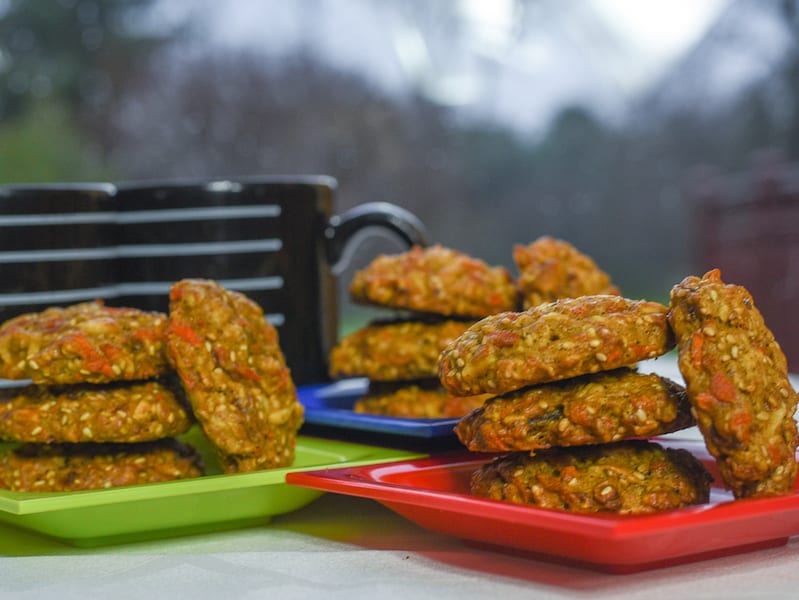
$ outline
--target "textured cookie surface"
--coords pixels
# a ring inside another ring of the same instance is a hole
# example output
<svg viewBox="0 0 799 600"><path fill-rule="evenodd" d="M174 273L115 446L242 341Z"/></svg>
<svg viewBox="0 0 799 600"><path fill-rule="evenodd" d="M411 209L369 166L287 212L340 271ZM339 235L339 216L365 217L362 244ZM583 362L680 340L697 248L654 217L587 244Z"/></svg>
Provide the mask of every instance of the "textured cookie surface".
<svg viewBox="0 0 799 600"><path fill-rule="evenodd" d="M25 444L0 456L0 488L26 492L56 492L98 489L177 480L201 476L204 472L204 467L200 456L192 446L173 439L164 439L159 441L136 444Z"/></svg>
<svg viewBox="0 0 799 600"><path fill-rule="evenodd" d="M366 377L374 381L404 381L438 377L438 356L445 346L464 332L471 323L449 320L437 322L409 321L373 324L358 330L340 340L330 353L330 374L332 378L353 377Z"/></svg>
<svg viewBox="0 0 799 600"><path fill-rule="evenodd" d="M518 290L508 270L502 267L491 267L483 261L439 244L425 248L417 246L402 254L377 256L367 267L354 273L349 290L353 300L360 303L377 305L389 308L461 318L479 318L502 311L515 310L519 301Z"/></svg>
<svg viewBox="0 0 799 600"><path fill-rule="evenodd" d="M667 308L659 303L608 295L599 295L561 300L533 307L523 312L508 312L483 318L443 350L439 364L439 376L442 383L452 394L465 396L483 393L501 394L528 386L631 365L639 361L662 355L674 346L674 340L666 318Z"/></svg>
<svg viewBox="0 0 799 600"><path fill-rule="evenodd" d="M41 312L21 315L0 325L0 378L16 380L29 379L38 384L104 383L122 380L148 379L162 375L169 370L164 344L164 331L167 320L166 315L129 308L111 308L97 301L77 304L64 308L52 307Z"/></svg>
<svg viewBox="0 0 799 600"><path fill-rule="evenodd" d="M520 504L585 513L647 514L708 502L711 476L700 462L686 450L665 448L653 442L637 440L609 444L544 450L532 455L522 452L509 454L486 464L474 473L471 482L472 493L478 496Z"/></svg>
<svg viewBox="0 0 799 600"><path fill-rule="evenodd" d="M0 439L5 441L46 443L61 442L77 443L86 442L141 442L176 436L186 432L194 421L182 403L182 390L177 386L153 381L116 384L63 386L59 387L29 385L23 388L0 390Z"/></svg>
<svg viewBox="0 0 799 600"><path fill-rule="evenodd" d="M513 250L513 257L519 271L518 283L523 299L524 308L564 298L574 298L587 295L611 294L618 295L620 290L612 283L608 274L598 267L592 258L581 252L568 242L547 236L542 236L527 246L516 245Z"/></svg>
<svg viewBox="0 0 799 600"><path fill-rule="evenodd" d="M353 407L354 412L405 418L448 418L461 417L482 404L489 396L454 397L442 388L437 380L420 382L409 382L390 384L371 384L368 393L356 401Z"/></svg>
<svg viewBox="0 0 799 600"><path fill-rule="evenodd" d="M687 277L672 289L669 320L678 342L678 362L699 427L709 451L717 460L722 478L737 498L786 494L793 489L797 474L797 425L794 417L798 398L788 378L786 358L745 287L723 283L719 270L713 270L701 277Z"/></svg>
<svg viewBox="0 0 799 600"><path fill-rule="evenodd" d="M686 428L695 424L683 387L658 375L638 373L629 369L619 369L526 388L493 398L460 420L455 429L460 440L469 450L485 452L529 451L556 446L569 446L608 443L630 438L652 437Z"/></svg>
<svg viewBox="0 0 799 600"><path fill-rule="evenodd" d="M212 280L181 280L173 285L170 294L170 311L167 338L168 355L182 381L194 413L204 432L219 452L220 460L226 472L249 471L292 465L295 453L296 434L303 420L303 409L297 398L296 390L279 344L277 331L265 318L261 308L242 294L227 290Z"/></svg>

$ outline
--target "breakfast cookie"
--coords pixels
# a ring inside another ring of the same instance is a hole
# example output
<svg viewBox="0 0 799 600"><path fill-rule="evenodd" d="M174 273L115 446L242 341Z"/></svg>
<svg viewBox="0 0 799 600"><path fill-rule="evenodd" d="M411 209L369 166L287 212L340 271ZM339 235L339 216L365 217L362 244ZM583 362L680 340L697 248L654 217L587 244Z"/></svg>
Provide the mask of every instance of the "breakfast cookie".
<svg viewBox="0 0 799 600"><path fill-rule="evenodd" d="M454 396L450 394L445 404L443 417L448 418L461 418L482 406L485 402L493 397L491 394L483 394L471 396Z"/></svg>
<svg viewBox="0 0 799 600"><path fill-rule="evenodd" d="M683 387L656 374L645 374L623 368L615 370L524 388L493 398L460 420L455 429L457 436L469 450L482 452L529 451L556 446L569 446L608 443L636 437L649 437L683 429L695 425Z"/></svg>
<svg viewBox="0 0 799 600"><path fill-rule="evenodd" d="M179 435L186 432L194 421L182 403L183 396L181 387L156 381L96 385L79 385L55 387L31 385L20 388L0 389L0 440L8 441L49 443L58 442L141 442Z"/></svg>
<svg viewBox="0 0 799 600"><path fill-rule="evenodd" d="M0 327L0 377L13 380L30 379L33 383L51 385L82 383L104 383L123 380L149 379L160 376L170 369L165 353L163 335L167 320L166 315L129 308L108 308L100 300L73 305L65 308L53 307L40 312L21 315L6 322Z"/></svg>
<svg viewBox="0 0 799 600"><path fill-rule="evenodd" d="M657 357L673 347L674 341L666 319L667 308L659 303L608 295L597 295L557 301L533 307L523 312L507 312L487 317L475 324L443 350L439 362L439 375L441 382L452 394L465 396L486 393L498 395L528 386L631 365L641 360Z"/></svg>
<svg viewBox="0 0 799 600"><path fill-rule="evenodd" d="M632 440L610 444L541 450L535 453L517 452L495 459L479 468L471 478L471 492L477 496L519 504L584 513L648 514L708 502L712 478L701 462L685 450L665 448L656 443L640 440Z"/></svg>
<svg viewBox="0 0 799 600"><path fill-rule="evenodd" d="M680 370L684 378L697 422L709 452L716 458L722 478L737 498L779 495L792 491L797 474L797 425L794 417L798 398L789 380L786 359L772 333L767 327L750 294L744 287L723 283L719 270L712 270L700 278L690 275L672 289L669 321L677 339Z"/></svg>
<svg viewBox="0 0 799 600"><path fill-rule="evenodd" d="M437 321L405 321L371 324L341 339L330 353L330 374L332 378L355 377L366 377L374 381L398 381L435 378L438 372L438 357L443 348L467 329L470 323L451 320Z"/></svg>
<svg viewBox="0 0 799 600"><path fill-rule="evenodd" d="M395 384L379 384L371 383L367 394L357 400L353 406L354 412L405 418L451 418L460 417L481 405L489 396L484 395L465 398L455 397L442 388L437 380L406 382Z"/></svg>
<svg viewBox="0 0 799 600"><path fill-rule="evenodd" d="M168 356L182 381L194 413L203 431L218 451L225 472L250 471L291 465L294 459L296 434L303 420L303 409L297 398L296 390L279 344L277 331L266 319L261 308L241 293L226 290L217 283L209 280L187 279L173 284L170 293L170 314L166 335Z"/></svg>
<svg viewBox="0 0 799 600"><path fill-rule="evenodd" d="M605 294L618 295L620 291L611 282L609 275L600 269L592 258L582 253L569 243L549 236L543 236L526 246L517 244L513 250L513 257L519 271L518 283L522 296L524 309L563 298L575 298L580 296Z"/></svg>
<svg viewBox="0 0 799 600"><path fill-rule="evenodd" d="M380 255L365 268L355 273L349 287L351 297L356 302L409 311L434 314L464 319L479 318L503 311L514 310L518 307L518 290L508 270L503 267L491 267L484 262L452 249L437 244L426 248L415 246L405 253L394 255Z"/></svg>
<svg viewBox="0 0 799 600"><path fill-rule="evenodd" d="M134 444L24 444L0 456L0 488L22 492L57 492L98 489L177 480L201 476L205 471L200 455L191 446L174 439L164 439L159 441Z"/></svg>

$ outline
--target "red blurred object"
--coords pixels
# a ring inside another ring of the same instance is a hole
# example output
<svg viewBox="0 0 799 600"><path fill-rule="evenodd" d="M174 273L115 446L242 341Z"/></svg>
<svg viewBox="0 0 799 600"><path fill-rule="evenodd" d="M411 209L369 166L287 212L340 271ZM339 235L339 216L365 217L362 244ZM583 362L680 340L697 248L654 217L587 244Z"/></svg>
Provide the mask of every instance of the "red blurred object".
<svg viewBox="0 0 799 600"><path fill-rule="evenodd" d="M719 267L724 282L745 286L752 295L757 306L787 357L791 372L799 372L799 165L786 163L771 157L749 172L704 180L694 195L698 203L700 227L697 232L700 269L704 271Z"/></svg>

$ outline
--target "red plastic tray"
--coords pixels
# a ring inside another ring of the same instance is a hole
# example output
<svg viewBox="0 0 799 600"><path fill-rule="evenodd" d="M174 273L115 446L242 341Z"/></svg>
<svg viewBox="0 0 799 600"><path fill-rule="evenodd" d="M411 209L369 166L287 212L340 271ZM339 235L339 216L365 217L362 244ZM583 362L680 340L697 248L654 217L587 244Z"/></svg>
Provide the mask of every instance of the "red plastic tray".
<svg viewBox="0 0 799 600"><path fill-rule="evenodd" d="M647 516L583 515L477 498L469 494L469 479L473 471L492 457L461 451L431 457L378 465L289 473L286 483L331 492L374 499L411 521L429 530L462 538L480 546L619 573L632 572L782 545L793 535L799 533L799 492L775 498L736 500L720 486L716 465L701 442L657 439L664 446L685 448L705 464L716 480L707 504Z"/></svg>

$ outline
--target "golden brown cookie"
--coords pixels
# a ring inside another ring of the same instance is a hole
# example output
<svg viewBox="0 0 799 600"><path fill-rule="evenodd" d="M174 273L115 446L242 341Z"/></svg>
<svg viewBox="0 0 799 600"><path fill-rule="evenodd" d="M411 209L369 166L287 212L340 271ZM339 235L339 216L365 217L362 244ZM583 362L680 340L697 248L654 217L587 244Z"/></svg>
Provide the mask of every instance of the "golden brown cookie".
<svg viewBox="0 0 799 600"><path fill-rule="evenodd" d="M51 443L56 442L78 443L83 442L141 442L176 436L186 432L194 420L182 403L183 395L181 387L156 381L95 385L81 385L54 387L33 385L0 390L0 441Z"/></svg>
<svg viewBox="0 0 799 600"><path fill-rule="evenodd" d="M561 300L533 307L523 312L507 312L485 318L472 326L442 352L439 364L439 376L442 383L452 394L465 396L486 393L498 395L528 386L631 365L639 361L662 355L673 347L674 341L666 319L667 308L659 303L607 295L600 295Z"/></svg>
<svg viewBox="0 0 799 600"><path fill-rule="evenodd" d="M723 283L719 270L713 270L701 277L688 277L672 289L669 320L677 338L680 370L686 382L688 395L709 452L716 458L722 478L737 498L779 495L792 491L797 474L797 425L794 417L798 398L788 378L786 358L745 287Z"/></svg>
<svg viewBox="0 0 799 600"><path fill-rule="evenodd" d="M330 374L334 379L346 377L366 377L374 381L404 381L438 377L438 356L445 346L464 332L470 324L461 321L445 320L428 322L422 321L404 321L372 324L356 331L340 340L330 353Z"/></svg>
<svg viewBox="0 0 799 600"><path fill-rule="evenodd" d="M438 379L429 381L407 382L395 384L371 384L368 393L357 400L353 406L354 412L405 418L451 418L460 417L481 405L490 396L484 395L465 398L452 396L440 386Z"/></svg>
<svg viewBox="0 0 799 600"><path fill-rule="evenodd" d="M518 305L518 290L508 270L503 267L491 267L481 260L473 258L461 252L439 245L435 245L425 248L416 246L404 253L393 255L380 255L365 268L354 273L349 289L352 299L357 302L390 308L466 319L479 318L502 311L515 310Z"/></svg>
<svg viewBox="0 0 799 600"><path fill-rule="evenodd" d="M76 304L65 308L49 308L41 312L21 315L0 325L0 377L13 380L31 379L34 383L52 385L82 383L105 383L114 381L156 378L170 370L165 353L163 335L166 324L166 315L129 308L106 307L101 301Z"/></svg>
<svg viewBox="0 0 799 600"><path fill-rule="evenodd" d="M205 470L200 456L192 446L173 439L164 440L134 444L24 444L0 456L0 488L23 492L57 492L98 489L177 480L201 476Z"/></svg>
<svg viewBox="0 0 799 600"><path fill-rule="evenodd" d="M641 438L673 432L695 425L683 387L659 375L639 373L628 368L610 371L524 388L492 399L460 420L454 429L462 443L472 451L488 452L529 451L556 446L569 446L608 443L630 438Z"/></svg>
<svg viewBox="0 0 799 600"><path fill-rule="evenodd" d="M225 472L251 471L291 465L294 459L296 434L303 421L303 409L297 398L296 390L279 344L277 330L265 319L262 309L243 294L225 289L217 283L209 280L187 279L174 284L171 289L169 322L166 334L168 355L182 381L195 415L205 434L217 449Z"/></svg>
<svg viewBox="0 0 799 600"><path fill-rule="evenodd" d="M575 298L580 296L605 294L618 295L620 290L611 282L609 275L599 268L592 258L582 253L569 243L549 236L543 236L526 246L517 244L513 250L513 257L519 271L518 284L522 294L524 309L544 303L564 298Z"/></svg>
<svg viewBox="0 0 799 600"><path fill-rule="evenodd" d="M485 464L472 475L471 492L477 496L514 503L582 513L613 513L634 515L654 513L708 502L711 476L700 462L686 450L665 448L656 443L640 440L634 440L610 444L541 450L534 455L524 452L512 453Z"/></svg>

